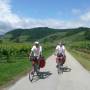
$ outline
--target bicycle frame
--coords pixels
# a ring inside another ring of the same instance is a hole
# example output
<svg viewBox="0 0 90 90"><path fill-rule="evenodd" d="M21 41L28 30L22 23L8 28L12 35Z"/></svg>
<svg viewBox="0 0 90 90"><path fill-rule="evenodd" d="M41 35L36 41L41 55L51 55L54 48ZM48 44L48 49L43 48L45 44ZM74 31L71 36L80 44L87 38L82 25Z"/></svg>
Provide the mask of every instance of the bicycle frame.
<svg viewBox="0 0 90 90"><path fill-rule="evenodd" d="M63 60L64 58L62 54L61 54L59 55L58 55L56 59L57 67L58 74L63 73L62 66L63 68Z"/></svg>

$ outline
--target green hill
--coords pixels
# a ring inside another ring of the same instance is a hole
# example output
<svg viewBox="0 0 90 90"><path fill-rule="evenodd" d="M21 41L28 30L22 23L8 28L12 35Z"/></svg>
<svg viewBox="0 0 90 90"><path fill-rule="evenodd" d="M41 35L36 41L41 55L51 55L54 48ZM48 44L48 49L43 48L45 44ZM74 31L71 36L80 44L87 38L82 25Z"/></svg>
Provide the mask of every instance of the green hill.
<svg viewBox="0 0 90 90"><path fill-rule="evenodd" d="M58 33L53 34L43 38L41 40L43 43L48 42L59 42L60 40L66 42L72 42L79 41L90 40L90 29L88 28L78 28L76 29L70 29L64 30Z"/></svg>
<svg viewBox="0 0 90 90"><path fill-rule="evenodd" d="M32 42L36 40L39 40L43 42L53 42L51 41L55 42L53 41L58 42L60 40L68 41L83 40L85 39L90 40L90 28L86 28L82 27L73 29L54 29L46 27L37 27L39 28L25 29L16 29L6 33L3 37L3 38L5 41L20 42Z"/></svg>
<svg viewBox="0 0 90 90"><path fill-rule="evenodd" d="M58 30L54 29L53 29L45 27L37 27L39 28L25 29L16 29L6 33L4 36L5 41L6 40L18 42L28 42L26 41L30 42L41 39L42 38L52 34L55 33L59 32L61 30L56 29Z"/></svg>

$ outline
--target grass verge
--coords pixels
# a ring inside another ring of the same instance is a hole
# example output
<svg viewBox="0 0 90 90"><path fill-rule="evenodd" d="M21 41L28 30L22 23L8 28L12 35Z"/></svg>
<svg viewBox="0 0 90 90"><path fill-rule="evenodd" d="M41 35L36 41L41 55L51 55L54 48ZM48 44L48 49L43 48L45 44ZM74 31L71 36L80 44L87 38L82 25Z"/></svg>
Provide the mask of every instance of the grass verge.
<svg viewBox="0 0 90 90"><path fill-rule="evenodd" d="M15 62L11 63L0 63L0 86L4 85L9 83L9 81L13 81L17 79L19 77L23 75L25 75L26 72L29 71L29 70L31 66L31 65L27 59L28 58L22 58L20 61L20 59Z"/></svg>
<svg viewBox="0 0 90 90"><path fill-rule="evenodd" d="M90 55L86 53L74 50L75 49L70 50L72 49L68 49L73 56L78 60L83 67L89 71L90 71Z"/></svg>

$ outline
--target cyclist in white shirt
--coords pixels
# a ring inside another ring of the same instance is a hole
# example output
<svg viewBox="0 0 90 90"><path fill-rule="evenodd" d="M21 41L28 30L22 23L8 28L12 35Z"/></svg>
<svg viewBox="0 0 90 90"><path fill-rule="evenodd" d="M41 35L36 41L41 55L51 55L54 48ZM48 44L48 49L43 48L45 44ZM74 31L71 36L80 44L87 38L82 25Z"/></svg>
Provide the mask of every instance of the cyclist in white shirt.
<svg viewBox="0 0 90 90"><path fill-rule="evenodd" d="M64 64L66 60L65 49L65 48L63 43L59 43L56 47L55 53L57 56L58 58L62 53L64 60L63 58L63 63L61 64Z"/></svg>
<svg viewBox="0 0 90 90"><path fill-rule="evenodd" d="M39 58L42 54L42 47L39 43L39 42L36 41L34 46L32 47L30 55L31 57L33 53L33 57L34 56Z"/></svg>
<svg viewBox="0 0 90 90"><path fill-rule="evenodd" d="M32 70L35 70L35 65L37 64L38 65L38 69L40 69L39 64L39 60L42 55L42 47L37 40L32 47L31 50L31 51L29 55L30 62L31 60L32 62L32 66L34 69Z"/></svg>
<svg viewBox="0 0 90 90"><path fill-rule="evenodd" d="M42 54L42 47L37 40L34 44L34 46L32 46L30 56L33 56L39 58Z"/></svg>
<svg viewBox="0 0 90 90"><path fill-rule="evenodd" d="M59 43L56 47L56 51L55 49L56 55L61 53L64 57L65 55L65 48L63 44L61 43Z"/></svg>

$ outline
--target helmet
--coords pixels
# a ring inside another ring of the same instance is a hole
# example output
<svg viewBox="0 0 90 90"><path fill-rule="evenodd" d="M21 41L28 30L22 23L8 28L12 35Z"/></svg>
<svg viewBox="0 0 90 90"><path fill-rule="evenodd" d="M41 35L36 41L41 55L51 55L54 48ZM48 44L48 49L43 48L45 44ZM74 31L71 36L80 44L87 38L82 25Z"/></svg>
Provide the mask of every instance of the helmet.
<svg viewBox="0 0 90 90"><path fill-rule="evenodd" d="M62 42L60 42L59 45L62 45Z"/></svg>
<svg viewBox="0 0 90 90"><path fill-rule="evenodd" d="M58 44L61 46L64 44L61 42Z"/></svg>
<svg viewBox="0 0 90 90"><path fill-rule="evenodd" d="M37 41L35 41L35 44L39 44L39 42Z"/></svg>

